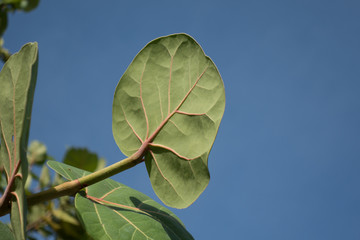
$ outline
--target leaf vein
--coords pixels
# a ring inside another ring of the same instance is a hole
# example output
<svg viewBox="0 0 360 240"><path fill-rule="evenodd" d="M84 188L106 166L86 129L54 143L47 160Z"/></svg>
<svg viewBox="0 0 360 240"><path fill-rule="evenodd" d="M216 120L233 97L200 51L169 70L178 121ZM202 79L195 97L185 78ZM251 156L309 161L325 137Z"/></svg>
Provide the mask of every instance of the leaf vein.
<svg viewBox="0 0 360 240"><path fill-rule="evenodd" d="M151 238L147 235L139 228L133 223L123 215L117 211L116 211L113 209L111 210L120 216L131 225L135 228L135 230L139 231L141 233L148 239L153 239Z"/></svg>
<svg viewBox="0 0 360 240"><path fill-rule="evenodd" d="M149 134L149 123L147 113L145 107L143 98L142 93L142 82L146 66L146 63L145 63L141 74L140 83L140 88L139 86L140 94L140 98L142 107L144 112L146 123L147 130L146 131L146 135L145 139L147 139Z"/></svg>
<svg viewBox="0 0 360 240"><path fill-rule="evenodd" d="M168 90L168 115L170 115L171 101L171 85L172 73L173 57L174 56L171 56L170 65L169 75Z"/></svg>
<svg viewBox="0 0 360 240"><path fill-rule="evenodd" d="M165 120L164 119L163 111L162 107L162 103L160 90L157 80L156 83L157 89L158 91L159 101L161 116L161 121Z"/></svg>
<svg viewBox="0 0 360 240"><path fill-rule="evenodd" d="M159 165L158 164L158 163L152 151L151 150L149 151L153 158L159 172L166 182L168 182L171 187L172 187L174 191L182 201L186 202L182 197L177 191L174 186L169 179L165 177L165 176L162 172Z"/></svg>
<svg viewBox="0 0 360 240"><path fill-rule="evenodd" d="M9 147L7 142L6 137L4 134L3 126L1 122L1 121L0 119L0 123L2 135L6 149L8 154L9 160L10 165L11 166L11 155ZM8 174L8 171L7 173L6 168L4 168L7 176L7 180L9 181L10 177ZM12 167L10 167L9 172L10 174L11 172L11 168Z"/></svg>
<svg viewBox="0 0 360 240"><path fill-rule="evenodd" d="M126 113L125 112L122 106L121 105L121 109L123 112L125 121L126 121L128 125L131 129L132 131L141 143L143 143L143 140L141 138L136 132L134 128L131 124L127 119Z"/></svg>
<svg viewBox="0 0 360 240"><path fill-rule="evenodd" d="M97 207L95 203L93 203L96 214L101 225L106 235L111 239L112 239L110 235L108 233L105 227L105 226L102 221L98 211Z"/></svg>
<svg viewBox="0 0 360 240"><path fill-rule="evenodd" d="M171 152L180 158L184 159L185 160L190 161L195 159L198 157L193 158L190 158L183 156L175 151L175 150L167 146L161 144L157 144L151 143L148 145L155 147L157 147L165 149Z"/></svg>
<svg viewBox="0 0 360 240"><path fill-rule="evenodd" d="M106 193L101 197L99 198L102 199L103 199L108 196L112 193L121 188L123 187L120 186L118 187L117 187L113 189L107 193Z"/></svg>

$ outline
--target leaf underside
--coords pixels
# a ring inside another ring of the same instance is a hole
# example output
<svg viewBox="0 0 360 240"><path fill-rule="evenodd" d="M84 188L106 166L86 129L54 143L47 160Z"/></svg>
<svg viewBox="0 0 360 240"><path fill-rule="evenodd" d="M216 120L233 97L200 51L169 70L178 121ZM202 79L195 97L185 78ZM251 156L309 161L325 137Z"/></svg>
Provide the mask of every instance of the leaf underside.
<svg viewBox="0 0 360 240"><path fill-rule="evenodd" d="M17 53L12 55L5 64L0 74L0 155L0 165L4 170L8 184L14 178L14 184L10 191L11 197L11 223L16 239L25 239L25 224L26 214L24 186L27 176L27 159L26 152L28 141L32 105L36 80L37 71L38 51L37 43L28 43Z"/></svg>
<svg viewBox="0 0 360 240"><path fill-rule="evenodd" d="M85 227L88 234L96 240L121 239L131 239L135 240L142 239L180 239L193 239L191 235L185 228L181 221L170 211L142 193L110 179L107 179L87 187L76 195L75 200L75 206L78 214ZM69 180L74 180L90 173L89 172L55 161L48 161L48 165L58 173Z"/></svg>
<svg viewBox="0 0 360 240"><path fill-rule="evenodd" d="M113 107L113 134L116 142L123 153L128 156L134 154L142 145L147 144L148 150L145 156L145 161L147 169L154 191L163 202L169 206L177 208L185 208L194 202L207 186L210 178L208 168L208 156L216 136L225 107L225 92L221 77L215 65L210 58L206 56L197 42L187 34L176 34L159 38L152 41L139 52L120 80L115 92Z"/></svg>

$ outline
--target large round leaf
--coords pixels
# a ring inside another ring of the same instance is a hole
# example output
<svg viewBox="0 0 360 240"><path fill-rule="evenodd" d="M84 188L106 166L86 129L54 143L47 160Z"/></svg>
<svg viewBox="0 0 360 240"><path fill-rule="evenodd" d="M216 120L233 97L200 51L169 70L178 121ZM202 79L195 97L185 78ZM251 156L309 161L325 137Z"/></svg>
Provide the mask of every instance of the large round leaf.
<svg viewBox="0 0 360 240"><path fill-rule="evenodd" d="M138 53L120 80L115 92L113 107L113 132L116 142L123 153L128 156L132 155L142 146L146 145L145 162L151 182L155 192L162 201L169 206L179 208L187 207L196 200L206 187L209 181L209 174L207 164L209 153L216 136L225 106L225 94L222 79L215 65L210 58L205 55L202 49L194 39L185 34L176 34L153 40Z"/></svg>

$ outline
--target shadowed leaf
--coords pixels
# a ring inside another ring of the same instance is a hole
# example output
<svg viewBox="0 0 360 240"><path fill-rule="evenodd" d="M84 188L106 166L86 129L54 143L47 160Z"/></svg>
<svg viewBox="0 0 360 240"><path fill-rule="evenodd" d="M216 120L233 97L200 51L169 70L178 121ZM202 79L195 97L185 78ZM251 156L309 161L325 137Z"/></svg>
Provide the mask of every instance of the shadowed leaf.
<svg viewBox="0 0 360 240"><path fill-rule="evenodd" d="M173 240L175 239L182 240L193 239L191 235L185 228L181 221L170 211L142 193L110 179L106 179L88 187L76 195L75 200L75 206L88 234L96 240L114 239L130 239L134 240L141 239L160 239L164 240L169 239ZM90 173L65 164L49 160L48 165L58 173L69 180L74 180Z"/></svg>
<svg viewBox="0 0 360 240"><path fill-rule="evenodd" d="M0 38L3 35L7 27L8 18L7 13L6 11L2 10L0 10Z"/></svg>

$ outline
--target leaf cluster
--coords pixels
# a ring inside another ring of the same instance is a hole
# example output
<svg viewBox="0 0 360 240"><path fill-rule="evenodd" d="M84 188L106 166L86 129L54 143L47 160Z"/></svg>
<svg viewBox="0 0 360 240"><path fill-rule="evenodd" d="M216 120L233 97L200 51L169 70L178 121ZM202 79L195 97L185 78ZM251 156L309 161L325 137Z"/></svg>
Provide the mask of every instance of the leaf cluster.
<svg viewBox="0 0 360 240"><path fill-rule="evenodd" d="M54 201L40 202L39 204L30 206L28 210L26 231L29 239L35 239L40 233L43 237L56 236L56 239L61 240L82 239L80 240L90 239L78 218L76 214L73 197L68 196L64 196ZM25 190L28 195L34 194L36 192L43 191L49 187L61 184L67 180L55 172L52 177L48 167L44 164L46 160L56 160L48 154L46 146L42 143L38 141L32 141L29 146L27 158L29 165L29 174L25 186ZM76 148L72 147L66 150L63 162L78 168L90 171L94 171L105 167L105 159L98 157L96 153L91 152L85 148Z"/></svg>
<svg viewBox="0 0 360 240"><path fill-rule="evenodd" d="M171 211L140 192L109 178L144 161L154 191L163 203L170 207L185 208L192 204L205 189L209 181L208 158L223 115L225 104L225 94L222 79L214 63L203 51L199 44L187 34L174 34L153 40L138 53L121 78L115 90L113 105L113 135L118 146L127 157L112 165L105 167L105 160L85 149L73 148L68 149L62 162L55 161L47 152L45 145L37 141L28 144L32 104L37 75L38 47L36 43L28 43L17 53L11 56L0 73L0 129L0 166L2 170L1 184L3 193L0 202L0 211L1 215L11 212L11 229L0 223L0 230L10 239L22 239L34 237L34 232L39 232L45 236L56 234L58 239L169 239L194 239L181 221ZM45 164L47 159L47 165L57 173L52 176Z"/></svg>

